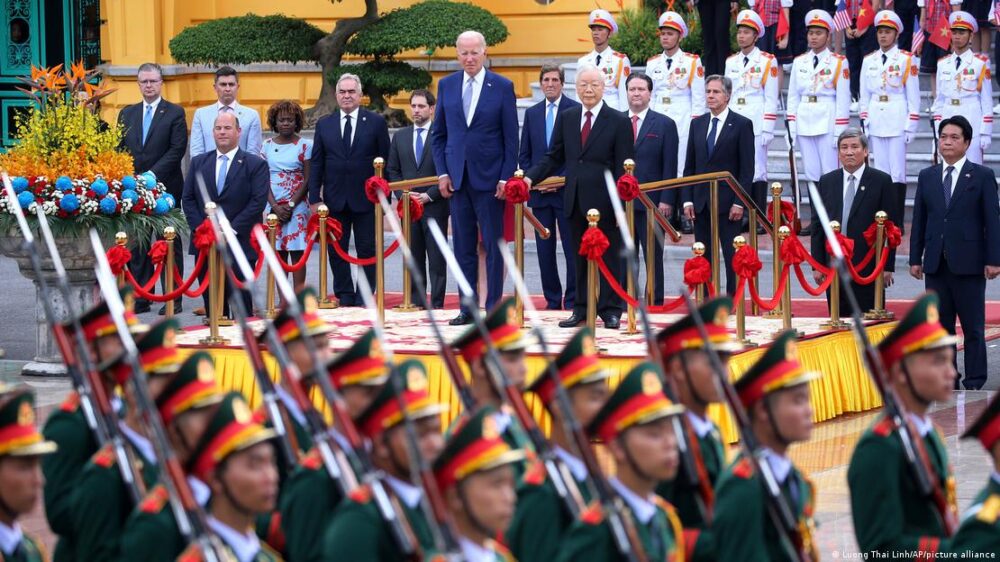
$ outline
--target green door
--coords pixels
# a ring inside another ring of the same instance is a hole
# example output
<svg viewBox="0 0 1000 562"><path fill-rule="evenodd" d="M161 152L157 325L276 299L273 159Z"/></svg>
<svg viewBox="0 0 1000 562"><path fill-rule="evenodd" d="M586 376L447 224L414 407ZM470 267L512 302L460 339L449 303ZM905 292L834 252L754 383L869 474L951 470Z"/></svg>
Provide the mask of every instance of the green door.
<svg viewBox="0 0 1000 562"><path fill-rule="evenodd" d="M15 115L29 106L31 102L15 88L20 84L19 76L30 76L31 66L43 65L45 60L44 3L40 0L0 0L0 12L3 18L0 27L0 94L0 141L5 146L11 144L15 129Z"/></svg>

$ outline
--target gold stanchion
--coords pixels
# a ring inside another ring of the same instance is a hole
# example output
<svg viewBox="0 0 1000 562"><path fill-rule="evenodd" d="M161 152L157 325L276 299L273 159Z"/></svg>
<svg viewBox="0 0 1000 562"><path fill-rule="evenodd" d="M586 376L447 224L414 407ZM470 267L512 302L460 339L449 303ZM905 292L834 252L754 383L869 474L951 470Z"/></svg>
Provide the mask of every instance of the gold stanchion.
<svg viewBox="0 0 1000 562"><path fill-rule="evenodd" d="M635 241L635 216L634 212L635 204L634 200L625 201L625 213L627 222L627 226L631 237ZM625 334L634 334L638 333L636 322L636 307L630 304L627 307L627 324ZM633 269L628 266L626 279L627 284L626 290L629 297L635 300L637 292L636 288L637 282ZM631 159L626 159L623 165L626 174L634 174L635 162ZM650 247L646 246L646 254L649 255ZM648 279L650 272L648 268L646 274ZM637 244L634 251L638 252Z"/></svg>
<svg viewBox="0 0 1000 562"><path fill-rule="evenodd" d="M710 180L710 216L711 244L713 260L711 264L712 270L712 281L717 291L721 291L720 278L720 265L723 258L720 249L719 218L718 214L719 210L718 180Z"/></svg>
<svg viewBox="0 0 1000 562"><path fill-rule="evenodd" d="M116 233L115 241L116 245L127 248L128 241L128 237L127 233L123 231L120 231ZM125 270L123 269L116 277L118 288L120 289L124 288L126 282L125 277Z"/></svg>
<svg viewBox="0 0 1000 562"><path fill-rule="evenodd" d="M377 312L380 323L384 323L384 236L383 213L381 205L376 203L374 206L375 210L375 240L376 294L375 296ZM382 179L385 162L382 157L376 157L374 163L375 176Z"/></svg>
<svg viewBox="0 0 1000 562"><path fill-rule="evenodd" d="M514 252L515 262L519 271L524 272L524 203L516 203L514 206ZM524 326L524 303L519 292L515 291L515 301L516 321L520 326ZM522 169L518 168L514 173L514 177L523 179L524 173Z"/></svg>
<svg viewBox="0 0 1000 562"><path fill-rule="evenodd" d="M164 228L163 236L167 244L167 252L164 267L165 276L164 281L164 293L169 293L173 292L175 287L174 268L175 255L174 248L174 241L176 238L176 231L174 227L169 226ZM165 316L169 318L175 314L174 300L172 299L165 303Z"/></svg>
<svg viewBox="0 0 1000 562"><path fill-rule="evenodd" d="M779 231L782 226L781 201L782 185L778 182L773 182L771 186L772 201L771 202L773 224L772 237L772 248L774 259L772 260L773 286L776 288L780 279L781 270L781 266L779 258L780 246L780 240ZM776 318L781 317L783 313L782 309L783 305L779 304L779 306L770 311L767 311L762 315L767 318Z"/></svg>
<svg viewBox="0 0 1000 562"><path fill-rule="evenodd" d="M755 211L751 209L746 209L749 214L748 223L749 245L757 252L759 252L757 229L757 223L758 219ZM758 304L755 301L751 303L751 315L756 316L760 315L760 309ZM755 285L759 287L759 272L755 272L753 278Z"/></svg>
<svg viewBox="0 0 1000 562"><path fill-rule="evenodd" d="M596 316L597 296L599 289L597 264L592 260L588 260L587 307L587 325L592 332L596 334ZM594 208L587 211L588 228L594 229L598 227L598 223L600 219L600 212Z"/></svg>
<svg viewBox="0 0 1000 562"><path fill-rule="evenodd" d="M404 260L402 274L403 289L402 290L403 302L392 310L399 312L414 312L419 310L420 308L414 305L413 302L410 272ZM406 244L409 245L411 237L412 219L410 208L410 203L411 193L408 188L404 188L400 199L403 203L402 231ZM426 294L421 297L426 300ZM402 259L406 259L405 254Z"/></svg>
<svg viewBox="0 0 1000 562"><path fill-rule="evenodd" d="M735 307L737 338L740 344L745 347L756 347L756 344L746 338L745 319L745 299L741 297L734 303ZM746 237L739 235L733 239L733 246L737 251L742 247L747 245Z"/></svg>
<svg viewBox="0 0 1000 562"><path fill-rule="evenodd" d="M882 275L878 275L875 281L875 297L874 308L864 314L864 318L870 320L889 320L894 319L894 313L885 309L885 289L884 280ZM884 251L885 253L885 223L888 219L887 213L883 211L878 211L875 216L877 226L875 244L875 250L874 259L876 264L880 263Z"/></svg>
<svg viewBox="0 0 1000 562"><path fill-rule="evenodd" d="M268 266L266 282L266 316L273 319L277 314L274 301L275 293L275 277L276 273ZM278 229L278 218L276 214L271 213L266 216L266 224L268 232L268 237L272 250L276 250L277 231ZM277 274L284 275L283 271ZM306 243L312 243L311 239Z"/></svg>
<svg viewBox="0 0 1000 562"><path fill-rule="evenodd" d="M203 345L221 345L229 343L227 339L223 338L219 335L220 320L224 295L224 280L217 246L213 243L209 249L208 262L209 271L207 278L209 285L207 289L209 297L208 308L204 321L209 327L209 335L198 342ZM206 203L206 215L216 204L211 201Z"/></svg>
<svg viewBox="0 0 1000 562"><path fill-rule="evenodd" d="M327 219L329 215L329 208L324 204L320 204L317 208L317 214L319 218L318 234L319 248L319 298L318 307L321 309L333 309L339 307L339 302L329 300L327 283L328 275L328 242ZM334 239L335 244L340 242Z"/></svg>
<svg viewBox="0 0 1000 562"><path fill-rule="evenodd" d="M655 223L654 213L659 211L655 209L647 209L646 216L647 221L646 228L646 249L645 255L646 269L646 298L648 306L654 306L654 300L655 274L658 268L662 268L662 263L657 265L654 261L655 244L661 243L655 238Z"/></svg>
<svg viewBox="0 0 1000 562"><path fill-rule="evenodd" d="M696 302L700 305L705 301L706 295L705 284L700 284L696 286ZM695 242L692 246L692 254L696 257L705 255L705 247L703 243L699 242Z"/></svg>
<svg viewBox="0 0 1000 562"><path fill-rule="evenodd" d="M793 329L791 321L792 316L791 309L791 283L787 281L781 300L782 330L775 333L775 337L782 332ZM791 235L791 229L787 226L781 226L778 230L778 243L775 247L774 254L774 259L778 266L778 274L775 278L775 290L779 284L782 267L779 248L782 242ZM801 337L803 334L799 331L795 329L796 337Z"/></svg>
<svg viewBox="0 0 1000 562"><path fill-rule="evenodd" d="M820 324L820 327L831 330L844 330L850 327L848 323L841 320L839 311L840 307L840 280L836 272L830 272L833 277L830 288L829 308L830 312L830 317L828 321ZM831 221L830 224L832 230L836 233L841 231L841 224L837 221Z"/></svg>

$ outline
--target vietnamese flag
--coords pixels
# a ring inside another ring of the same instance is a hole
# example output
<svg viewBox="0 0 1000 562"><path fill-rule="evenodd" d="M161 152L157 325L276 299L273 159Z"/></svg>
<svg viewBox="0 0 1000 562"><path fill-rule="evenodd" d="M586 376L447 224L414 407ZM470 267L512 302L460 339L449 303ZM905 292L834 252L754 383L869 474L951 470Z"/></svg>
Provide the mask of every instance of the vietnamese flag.
<svg viewBox="0 0 1000 562"><path fill-rule="evenodd" d="M785 15L785 10L780 8L779 13L779 18L777 23L776 36L776 40L781 41L784 37L788 35L789 31L789 24L787 19Z"/></svg>
<svg viewBox="0 0 1000 562"><path fill-rule="evenodd" d="M856 29L866 29L874 23L875 14L870 0L863 0L863 2L857 16L856 25Z"/></svg>
<svg viewBox="0 0 1000 562"><path fill-rule="evenodd" d="M939 6L938 2L934 1L929 9L927 20L929 22L934 22L925 33L929 41L945 51L949 50L951 46L950 42L951 34L949 20L950 5L946 3L942 6ZM938 17L933 17L937 8L942 8L942 13L937 15Z"/></svg>

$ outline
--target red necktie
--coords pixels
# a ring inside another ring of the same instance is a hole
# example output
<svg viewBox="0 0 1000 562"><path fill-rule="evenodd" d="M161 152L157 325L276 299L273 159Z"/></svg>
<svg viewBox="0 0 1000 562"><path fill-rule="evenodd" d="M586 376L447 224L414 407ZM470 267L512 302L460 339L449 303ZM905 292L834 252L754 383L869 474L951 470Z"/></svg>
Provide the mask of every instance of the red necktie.
<svg viewBox="0 0 1000 562"><path fill-rule="evenodd" d="M632 122L633 138L634 142L637 141L638 131L638 127L639 115L632 115Z"/></svg>
<svg viewBox="0 0 1000 562"><path fill-rule="evenodd" d="M592 116L592 112L588 110L585 114L586 118L583 126L581 132L581 144L585 146L591 130L592 122L591 120Z"/></svg>

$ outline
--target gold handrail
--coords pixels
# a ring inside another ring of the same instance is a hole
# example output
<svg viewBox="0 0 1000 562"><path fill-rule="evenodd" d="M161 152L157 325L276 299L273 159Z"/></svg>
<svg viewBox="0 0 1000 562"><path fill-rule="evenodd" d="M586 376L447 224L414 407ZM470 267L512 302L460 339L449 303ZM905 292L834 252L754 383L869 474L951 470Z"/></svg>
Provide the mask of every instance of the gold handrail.
<svg viewBox="0 0 1000 562"><path fill-rule="evenodd" d="M400 180L392 182L389 182L389 189L395 191L412 190L413 188L428 187L438 184L438 176L426 176L407 180Z"/></svg>
<svg viewBox="0 0 1000 562"><path fill-rule="evenodd" d="M756 204L730 172L720 171L645 183L640 185L641 192L650 191L672 189L699 184L707 184L713 181L721 181L727 183L746 208L756 213L760 224L765 228L769 235L773 233L773 224L767 218L767 214Z"/></svg>

